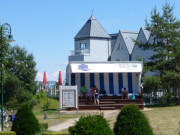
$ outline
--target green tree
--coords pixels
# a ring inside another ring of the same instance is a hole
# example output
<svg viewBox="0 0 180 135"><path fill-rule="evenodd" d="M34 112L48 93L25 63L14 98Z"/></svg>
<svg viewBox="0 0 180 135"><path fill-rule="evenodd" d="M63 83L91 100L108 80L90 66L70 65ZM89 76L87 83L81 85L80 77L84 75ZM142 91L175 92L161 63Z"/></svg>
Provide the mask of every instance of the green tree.
<svg viewBox="0 0 180 135"><path fill-rule="evenodd" d="M11 130L16 132L16 135L34 135L39 132L40 132L40 126L38 121L34 114L33 115L32 109L29 104L25 104L20 107L22 108L19 108L16 114L16 116L12 126Z"/></svg>
<svg viewBox="0 0 180 135"><path fill-rule="evenodd" d="M7 77L5 81L4 88L4 99L6 104L11 106L11 105L15 106L31 99L33 95L36 92L37 88L35 80L36 74L37 72L35 68L36 64L34 60L34 58L32 54L28 54L28 52L23 48L18 47L20 46L9 47L9 53L7 58L6 71Z"/></svg>
<svg viewBox="0 0 180 135"><path fill-rule="evenodd" d="M139 110L138 106L133 104L129 104L129 105L124 106L121 110L117 117L117 119L114 125L114 133L117 135L153 135L153 131L149 123L149 122L144 114Z"/></svg>
<svg viewBox="0 0 180 135"><path fill-rule="evenodd" d="M2 39L2 42L0 42L0 57L1 55L1 46L3 50L3 56L2 54L3 58L3 78L5 81L6 77L5 70L7 69L5 69L7 62L7 60L6 59L8 55L8 50L10 45L7 41L7 34L5 29L7 28L3 27L3 31L1 32L1 26L0 24L0 39ZM0 58L0 63L1 61L1 56ZM1 65L0 67L0 72L1 70ZM1 79L0 81L1 83ZM2 36L1 34L2 33Z"/></svg>
<svg viewBox="0 0 180 135"><path fill-rule="evenodd" d="M176 89L180 86L179 82L180 82L180 33L180 21L175 18L173 13L174 7L175 6L171 6L167 3L162 7L163 11L161 15L155 7L151 14L151 19L149 23L146 19L146 29L150 31L151 32L151 36L153 39L153 43L149 43L145 44L137 43L139 47L145 50L152 50L156 53L149 58L149 62L145 63L145 65L147 65L149 71L154 72L154 76L150 77L145 77L145 82L147 86L148 87L155 86L155 91L162 89L166 94L170 94L172 90ZM152 81L154 80L159 80L157 81Z"/></svg>

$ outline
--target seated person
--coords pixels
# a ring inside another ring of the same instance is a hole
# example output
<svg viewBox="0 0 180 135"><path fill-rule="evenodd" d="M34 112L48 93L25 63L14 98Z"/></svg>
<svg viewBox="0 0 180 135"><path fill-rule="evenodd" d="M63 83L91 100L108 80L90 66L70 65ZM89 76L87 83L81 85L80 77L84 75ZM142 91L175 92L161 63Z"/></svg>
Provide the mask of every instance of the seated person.
<svg viewBox="0 0 180 135"><path fill-rule="evenodd" d="M91 89L89 92L89 98L91 101L93 94L94 96L94 91Z"/></svg>
<svg viewBox="0 0 180 135"><path fill-rule="evenodd" d="M106 90L103 90L103 94L106 95Z"/></svg>
<svg viewBox="0 0 180 135"><path fill-rule="evenodd" d="M99 93L95 88L94 95L94 102L95 106L97 103L99 106Z"/></svg>
<svg viewBox="0 0 180 135"><path fill-rule="evenodd" d="M129 99L129 94L127 90L126 89L125 87L122 91L122 99Z"/></svg>
<svg viewBox="0 0 180 135"><path fill-rule="evenodd" d="M82 97L82 96L86 95L86 99L87 97L87 89L84 84L83 87L82 85L80 89L81 93L81 99Z"/></svg>
<svg viewBox="0 0 180 135"><path fill-rule="evenodd" d="M96 85L93 85L92 88L93 94L96 88Z"/></svg>

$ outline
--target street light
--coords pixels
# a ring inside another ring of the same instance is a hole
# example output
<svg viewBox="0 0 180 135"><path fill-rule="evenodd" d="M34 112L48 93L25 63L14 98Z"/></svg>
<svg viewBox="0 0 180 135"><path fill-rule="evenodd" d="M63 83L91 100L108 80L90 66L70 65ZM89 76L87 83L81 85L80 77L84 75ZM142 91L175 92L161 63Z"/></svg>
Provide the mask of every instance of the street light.
<svg viewBox="0 0 180 135"><path fill-rule="evenodd" d="M0 36L1 36L0 41L1 45L0 43L1 47L1 94L2 98L1 107L1 128L3 132L3 125L4 127L3 123L4 119L3 121L3 35L4 33L2 32L7 32L8 33L7 36L7 41L10 42L14 41L13 38L13 36L11 34L11 26L7 23L5 23L1 25L0 33L1 31Z"/></svg>

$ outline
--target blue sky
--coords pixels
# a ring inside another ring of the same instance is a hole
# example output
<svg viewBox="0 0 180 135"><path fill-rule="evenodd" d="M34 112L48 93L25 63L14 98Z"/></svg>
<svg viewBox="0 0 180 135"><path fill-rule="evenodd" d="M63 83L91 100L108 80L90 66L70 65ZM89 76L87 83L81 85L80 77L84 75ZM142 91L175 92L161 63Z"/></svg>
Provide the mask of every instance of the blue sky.
<svg viewBox="0 0 180 135"><path fill-rule="evenodd" d="M180 0L113 0L0 0L0 24L7 22L11 25L12 29L12 33L16 41L11 44L14 45L18 45L27 49L29 53L33 54L37 64L36 68L38 72L36 79L42 81L43 77L43 72L46 71L47 73L47 80L58 80L58 73L61 69L62 72L63 80L65 79L65 72L68 61L68 56L70 55L70 51L74 49L74 38L75 36L91 15L93 9L94 10L93 14L96 18L109 34L112 33L116 33L120 30L132 30L139 31L139 29L145 25L144 19L145 20L146 16L149 20L152 9L156 6L158 11L162 11L162 6L166 1L170 3L171 5L175 4L174 14L179 20L180 16Z"/></svg>

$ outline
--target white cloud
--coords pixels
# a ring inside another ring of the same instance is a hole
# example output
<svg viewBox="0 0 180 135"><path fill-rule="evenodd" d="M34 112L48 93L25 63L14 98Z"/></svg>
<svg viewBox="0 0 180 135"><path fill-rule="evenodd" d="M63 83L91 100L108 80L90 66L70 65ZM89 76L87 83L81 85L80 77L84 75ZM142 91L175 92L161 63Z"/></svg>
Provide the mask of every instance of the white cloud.
<svg viewBox="0 0 180 135"><path fill-rule="evenodd" d="M59 77L59 71L61 71L62 77L63 81L64 80L66 75L66 71L64 69L63 71L59 70L57 71L56 71L52 73L50 73L46 72L47 80L48 81L57 81ZM44 72L38 72L36 76L36 80L39 81L43 81Z"/></svg>
<svg viewBox="0 0 180 135"><path fill-rule="evenodd" d="M39 72L37 72L36 79L38 81L42 81L43 79L43 73Z"/></svg>

